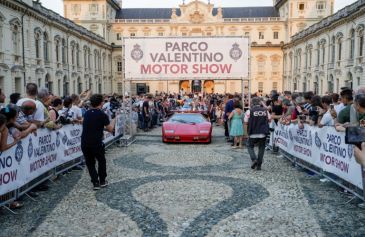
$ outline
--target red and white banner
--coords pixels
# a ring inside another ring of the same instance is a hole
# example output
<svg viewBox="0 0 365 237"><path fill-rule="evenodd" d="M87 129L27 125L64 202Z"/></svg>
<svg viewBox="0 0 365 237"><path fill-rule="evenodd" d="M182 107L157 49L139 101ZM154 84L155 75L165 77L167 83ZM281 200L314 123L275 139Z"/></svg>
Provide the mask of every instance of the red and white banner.
<svg viewBox="0 0 365 237"><path fill-rule="evenodd" d="M130 80L137 79L169 79L173 80L190 78L191 79L210 79L219 77L221 79L248 79L249 64L249 42L247 38L239 37L224 37L220 38L208 37L186 37L182 38L128 38L124 39L125 69L125 78Z"/></svg>
<svg viewBox="0 0 365 237"><path fill-rule="evenodd" d="M287 126L279 125L275 128L274 137L274 141L276 145L286 152L296 157L337 176L342 179L362 189L363 189L361 170L361 166L355 160L353 152L353 145L345 144L345 133L340 133L336 131L334 127L325 127L321 128L305 125L304 129L299 129L297 125L291 125Z"/></svg>

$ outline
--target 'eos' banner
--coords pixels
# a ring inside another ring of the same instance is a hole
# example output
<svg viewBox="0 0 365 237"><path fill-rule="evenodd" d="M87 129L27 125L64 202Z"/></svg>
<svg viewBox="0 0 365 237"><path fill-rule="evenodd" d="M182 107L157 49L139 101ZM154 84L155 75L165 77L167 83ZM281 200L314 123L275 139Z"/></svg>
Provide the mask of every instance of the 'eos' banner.
<svg viewBox="0 0 365 237"><path fill-rule="evenodd" d="M125 60L125 79L178 79L191 78L206 79L210 78L229 79L235 79L248 78L248 71L249 43L247 38L237 37L213 38L190 38L128 38L124 40L125 50L124 48Z"/></svg>
<svg viewBox="0 0 365 237"><path fill-rule="evenodd" d="M329 127L319 128L306 125L303 129L299 129L297 124L288 126L278 125L275 130L274 139L275 144L286 152L317 167L318 167L327 172L334 174L344 180L353 184L363 190L361 171L361 166L356 163L353 153L353 146L345 144L345 134L337 132L334 127Z"/></svg>

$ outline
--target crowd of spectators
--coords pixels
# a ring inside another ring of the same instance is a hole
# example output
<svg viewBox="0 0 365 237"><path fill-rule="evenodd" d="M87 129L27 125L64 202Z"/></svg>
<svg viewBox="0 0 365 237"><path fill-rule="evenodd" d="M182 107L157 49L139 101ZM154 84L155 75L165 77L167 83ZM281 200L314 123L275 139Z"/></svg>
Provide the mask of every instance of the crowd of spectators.
<svg viewBox="0 0 365 237"><path fill-rule="evenodd" d="M249 97L240 94L168 93L156 93L155 95L149 94L129 97L125 97L124 102L122 97L105 95L102 110L108 115L110 119L114 118L123 103L132 105L134 119L138 125L138 128L146 132L161 125L177 110L201 110L215 126L224 126L226 140L235 148L241 148L248 137L247 127L250 117ZM322 97L310 91L301 93L286 91L279 93L274 90L268 95L256 94L250 95L252 106L260 106L268 112L268 125L272 132L276 124L290 125L294 124L302 128L306 124L319 127L332 126L339 132L345 132L348 126L365 126L365 88L361 88L356 91L346 87L341 89L340 93L328 93ZM38 128L59 129L66 124L82 124L83 116L90 106L88 99L90 98L91 92L87 90L80 95L72 95L61 98L50 94L46 88L38 89L36 84L30 82L26 87L26 95L23 99L19 93L10 94L10 103L0 109L0 152L8 149L15 145L21 139L32 133L36 133ZM355 147L355 156L360 164L365 165L365 143L362 149ZM0 103L4 104L5 100L4 94L0 92ZM22 205L15 201L12 207L16 208ZM29 194L36 195L36 189ZM260 151L263 145L260 141ZM46 189L41 186L40 190ZM274 152L278 149L274 147Z"/></svg>

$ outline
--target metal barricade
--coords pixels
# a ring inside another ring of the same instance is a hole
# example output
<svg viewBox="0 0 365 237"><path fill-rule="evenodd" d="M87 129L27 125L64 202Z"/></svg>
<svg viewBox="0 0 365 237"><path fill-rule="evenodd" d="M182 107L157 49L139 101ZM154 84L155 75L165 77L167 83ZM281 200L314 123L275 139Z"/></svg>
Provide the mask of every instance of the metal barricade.
<svg viewBox="0 0 365 237"><path fill-rule="evenodd" d="M0 195L0 207L7 205L11 203L34 188L35 187L48 180L49 180L57 175L69 170L78 165L82 162L83 158L83 156L77 158L60 165L46 172L19 188L2 195ZM107 144L109 146L120 140L120 136L116 137L111 141Z"/></svg>
<svg viewBox="0 0 365 237"><path fill-rule="evenodd" d="M315 166L288 153L282 149L280 149L280 153L287 159L292 162L294 166L298 166L305 169L317 174L318 175L329 180L338 186L346 190L350 193L362 200L365 201L365 198L363 194L363 190L348 182L342 179L331 173L329 173L324 171L320 168Z"/></svg>

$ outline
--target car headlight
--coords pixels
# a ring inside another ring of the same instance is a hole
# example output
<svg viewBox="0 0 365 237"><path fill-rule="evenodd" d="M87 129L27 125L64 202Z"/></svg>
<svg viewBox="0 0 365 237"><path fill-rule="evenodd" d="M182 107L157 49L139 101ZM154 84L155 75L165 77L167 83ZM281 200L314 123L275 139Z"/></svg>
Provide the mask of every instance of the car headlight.
<svg viewBox="0 0 365 237"><path fill-rule="evenodd" d="M165 130L165 133L174 133L174 130Z"/></svg>
<svg viewBox="0 0 365 237"><path fill-rule="evenodd" d="M210 132L209 130L201 130L200 133L202 134L206 134Z"/></svg>

